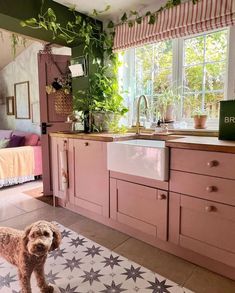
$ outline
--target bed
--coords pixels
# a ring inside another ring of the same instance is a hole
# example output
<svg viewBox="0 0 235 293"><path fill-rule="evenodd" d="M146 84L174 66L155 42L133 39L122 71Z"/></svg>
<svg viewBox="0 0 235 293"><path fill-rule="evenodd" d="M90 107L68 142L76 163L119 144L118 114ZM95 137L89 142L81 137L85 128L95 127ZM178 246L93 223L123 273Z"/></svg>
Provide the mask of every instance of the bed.
<svg viewBox="0 0 235 293"><path fill-rule="evenodd" d="M0 188L12 185L34 180L36 176L42 175L42 158L40 142L40 137L36 134L25 132L20 131L4 130L0 130L0 139L10 139L17 136L24 137L24 145L16 147L6 148L0 148Z"/></svg>

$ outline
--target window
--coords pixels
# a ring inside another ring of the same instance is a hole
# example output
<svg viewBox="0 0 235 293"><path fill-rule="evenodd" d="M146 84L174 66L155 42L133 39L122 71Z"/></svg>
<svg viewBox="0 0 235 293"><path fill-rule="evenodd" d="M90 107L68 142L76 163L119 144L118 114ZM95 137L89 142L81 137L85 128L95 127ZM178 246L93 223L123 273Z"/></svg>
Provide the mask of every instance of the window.
<svg viewBox="0 0 235 293"><path fill-rule="evenodd" d="M170 40L127 50L121 56L124 65L120 71L120 79L125 98L130 109L128 120L128 125L135 124L136 112L136 102L139 96L144 94L148 98L151 110L149 116L151 122L155 122L166 114L161 106L159 107L161 99L171 91L180 96L177 108L175 107L174 120L184 120L188 123L191 119L194 110L206 110L211 121L218 118L219 112L219 101L225 99L225 84L227 69L228 33L228 29L212 32L205 34L182 39ZM145 115L141 115L142 123L146 120Z"/></svg>
<svg viewBox="0 0 235 293"><path fill-rule="evenodd" d="M210 118L219 118L219 101L224 99L224 92L226 71L227 59L227 47L228 31L226 30L216 32L192 38L184 39L183 70L183 118L190 118L192 115L195 109L205 110Z"/></svg>

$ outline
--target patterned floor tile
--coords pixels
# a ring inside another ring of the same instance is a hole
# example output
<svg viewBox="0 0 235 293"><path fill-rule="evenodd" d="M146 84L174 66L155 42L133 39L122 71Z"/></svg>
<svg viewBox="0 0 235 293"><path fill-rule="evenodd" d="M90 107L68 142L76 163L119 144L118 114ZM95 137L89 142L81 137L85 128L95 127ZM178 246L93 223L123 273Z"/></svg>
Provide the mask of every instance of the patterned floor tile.
<svg viewBox="0 0 235 293"><path fill-rule="evenodd" d="M119 293L123 292L134 293L138 292L143 293L188 293L191 292L179 286L175 283L127 259L108 249L57 223L61 231L63 238L61 245L57 250L51 252L48 256L45 269L47 280L55 287L55 292L62 293L94 293L98 292L105 293ZM20 291L17 273L17 269L0 258L0 292L7 293L17 293ZM39 291L36 285L34 276L31 283L33 292L38 293Z"/></svg>

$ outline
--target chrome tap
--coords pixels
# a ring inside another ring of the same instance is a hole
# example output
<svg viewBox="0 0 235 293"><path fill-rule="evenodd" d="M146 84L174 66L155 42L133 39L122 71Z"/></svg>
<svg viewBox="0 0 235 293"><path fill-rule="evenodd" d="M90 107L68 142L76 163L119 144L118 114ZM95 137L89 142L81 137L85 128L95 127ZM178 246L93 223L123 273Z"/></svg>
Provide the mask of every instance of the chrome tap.
<svg viewBox="0 0 235 293"><path fill-rule="evenodd" d="M144 99L145 103L145 113L146 111L149 107L148 105L148 101L145 95L142 95L138 98L137 103L137 114L136 129L136 134L139 134L140 132L141 125L140 124L140 103L142 98Z"/></svg>

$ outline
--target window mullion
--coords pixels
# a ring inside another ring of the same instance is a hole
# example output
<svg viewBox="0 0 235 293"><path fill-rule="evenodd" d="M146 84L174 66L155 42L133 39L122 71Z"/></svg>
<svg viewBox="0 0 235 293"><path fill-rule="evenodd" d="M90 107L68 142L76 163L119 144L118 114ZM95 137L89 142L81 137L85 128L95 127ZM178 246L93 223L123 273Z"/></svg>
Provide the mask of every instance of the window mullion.
<svg viewBox="0 0 235 293"><path fill-rule="evenodd" d="M205 66L206 60L206 36L204 36L204 45L203 60L203 77L202 92L202 99L201 108L202 112L204 109L205 101L205 97L206 81L206 64Z"/></svg>

